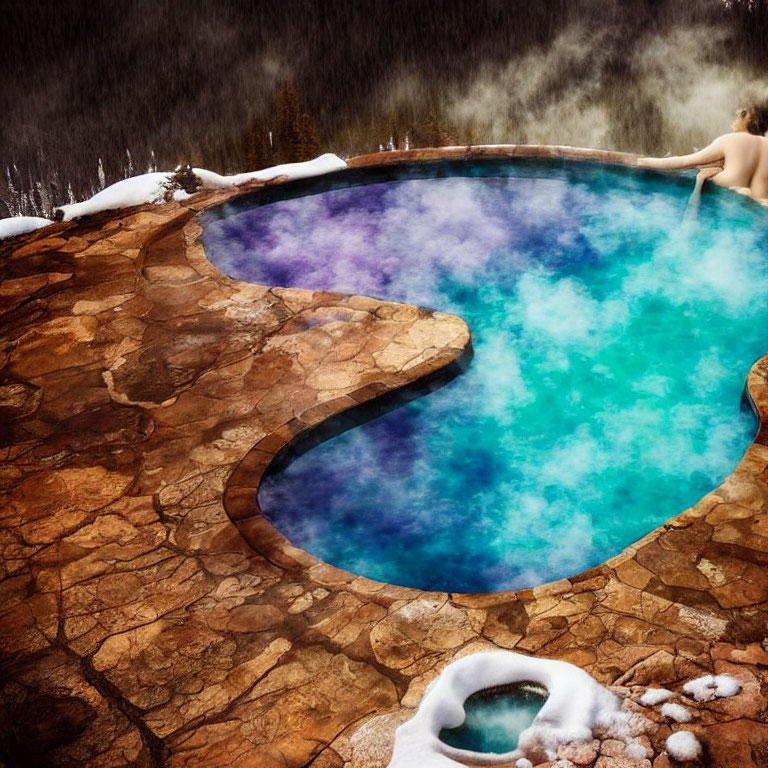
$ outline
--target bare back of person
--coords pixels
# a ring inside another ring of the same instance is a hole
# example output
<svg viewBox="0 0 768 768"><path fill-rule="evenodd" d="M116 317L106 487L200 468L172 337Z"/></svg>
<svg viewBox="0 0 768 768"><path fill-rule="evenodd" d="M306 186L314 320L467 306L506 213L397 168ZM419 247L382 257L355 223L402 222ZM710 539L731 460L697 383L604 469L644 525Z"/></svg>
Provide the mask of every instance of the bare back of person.
<svg viewBox="0 0 768 768"><path fill-rule="evenodd" d="M696 185L696 195L707 178L720 186L728 187L768 205L768 139L763 135L768 124L768 107L753 107L737 111L733 132L718 137L708 147L688 155L662 158L638 158L637 166L659 169L670 169L701 168Z"/></svg>
<svg viewBox="0 0 768 768"><path fill-rule="evenodd" d="M712 176L710 180L719 185L742 191L759 200L768 200L768 138L744 132L735 132L719 137L710 147L718 145L722 152L723 170Z"/></svg>

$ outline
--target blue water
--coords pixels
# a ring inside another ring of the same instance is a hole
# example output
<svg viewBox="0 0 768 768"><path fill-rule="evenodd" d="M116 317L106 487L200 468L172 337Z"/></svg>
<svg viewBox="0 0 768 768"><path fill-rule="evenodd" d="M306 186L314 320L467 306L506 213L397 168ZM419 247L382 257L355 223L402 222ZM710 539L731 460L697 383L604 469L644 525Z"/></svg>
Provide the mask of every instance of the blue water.
<svg viewBox="0 0 768 768"><path fill-rule="evenodd" d="M539 685L532 683L518 683L499 690L478 692L468 697L464 703L466 718L462 725L451 729L442 729L439 735L440 740L449 745L461 749L484 753L495 753L500 754L513 751L517 748L520 734L530 726L548 697L548 692Z"/></svg>
<svg viewBox="0 0 768 768"><path fill-rule="evenodd" d="M704 194L697 223L681 224L693 178L575 163L517 163L436 164L366 173L349 173L251 196L204 215L204 246L211 261L231 276L252 282L363 294L458 313L472 329L474 357L466 370L441 388L323 442L264 479L258 500L265 514L293 543L339 567L389 583L453 591L490 591L530 586L579 572L606 559L695 502L729 475L755 434L754 417L741 400L750 365L768 350L768 211L726 190L714 189Z"/></svg>

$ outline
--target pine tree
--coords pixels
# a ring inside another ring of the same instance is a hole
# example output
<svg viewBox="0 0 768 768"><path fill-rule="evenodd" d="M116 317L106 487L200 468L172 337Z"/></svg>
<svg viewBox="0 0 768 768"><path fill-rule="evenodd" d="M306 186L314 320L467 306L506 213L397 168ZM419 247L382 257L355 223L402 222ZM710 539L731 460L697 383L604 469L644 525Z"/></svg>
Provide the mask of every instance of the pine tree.
<svg viewBox="0 0 768 768"><path fill-rule="evenodd" d="M300 113L298 105L298 98L291 84L285 83L279 87L275 99L276 127L274 134L274 140L278 162L283 163L289 163L298 161L300 125Z"/></svg>
<svg viewBox="0 0 768 768"><path fill-rule="evenodd" d="M306 113L302 113L299 121L298 132L298 143L296 155L297 161L306 161L317 157L320 153L320 142L318 129L310 116Z"/></svg>
<svg viewBox="0 0 768 768"><path fill-rule="evenodd" d="M431 108L424 119L414 127L414 144L425 147L436 147L453 145L455 142L451 132L446 128L444 118L435 108Z"/></svg>
<svg viewBox="0 0 768 768"><path fill-rule="evenodd" d="M285 163L306 161L319 155L321 151L321 144L317 125L309 113L302 110L296 93L292 85L284 82L277 90L274 101L275 127L274 132L268 132L273 162Z"/></svg>
<svg viewBox="0 0 768 768"><path fill-rule="evenodd" d="M263 123L258 120L252 120L248 127L245 138L245 152L247 167L248 170L258 170L269 167L275 164L275 160L271 144L271 132L267 131Z"/></svg>

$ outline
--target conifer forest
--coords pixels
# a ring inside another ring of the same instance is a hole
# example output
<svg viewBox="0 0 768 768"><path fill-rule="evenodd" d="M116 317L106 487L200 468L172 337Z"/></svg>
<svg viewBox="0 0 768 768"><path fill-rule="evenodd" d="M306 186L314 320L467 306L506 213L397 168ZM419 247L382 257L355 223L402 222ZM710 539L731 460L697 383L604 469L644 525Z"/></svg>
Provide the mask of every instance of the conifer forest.
<svg viewBox="0 0 768 768"><path fill-rule="evenodd" d="M0 215L49 215L54 206L85 198L116 180L150 170L168 170L183 162L228 174L311 158L327 150L343 157L391 148L488 143L545 143L610 148L654 154L689 151L725 130L733 110L749 95L761 96L768 62L768 41L759 32L768 20L768 0L543 0L534 3L517 0L270 0L191 0L49 1L5 0L0 40Z"/></svg>

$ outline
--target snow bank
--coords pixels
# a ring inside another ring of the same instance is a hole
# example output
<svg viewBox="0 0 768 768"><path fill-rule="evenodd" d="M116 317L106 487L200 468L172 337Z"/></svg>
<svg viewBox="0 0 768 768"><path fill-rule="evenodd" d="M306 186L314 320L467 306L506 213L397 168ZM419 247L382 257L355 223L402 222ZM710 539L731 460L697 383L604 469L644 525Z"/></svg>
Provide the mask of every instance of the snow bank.
<svg viewBox="0 0 768 768"><path fill-rule="evenodd" d="M692 718L690 711L682 705L674 703L665 703L661 708L660 712L663 717L668 717L677 722L680 723L690 722Z"/></svg>
<svg viewBox="0 0 768 768"><path fill-rule="evenodd" d="M653 688L647 690L640 699L640 704L647 707L656 705L677 695L673 692L663 688Z"/></svg>
<svg viewBox="0 0 768 768"><path fill-rule="evenodd" d="M58 210L63 213L63 221L104 211L151 203L163 202L173 172L153 172L122 180L106 188L84 202L60 206ZM334 154L324 154L310 161L280 165L258 171L225 176L203 169L193 168L194 174L200 178L203 190L235 187L256 180L266 181L282 176L286 176L292 179L306 178L346 168L346 163ZM174 195L174 199L185 199L190 196L179 190Z"/></svg>
<svg viewBox="0 0 768 768"><path fill-rule="evenodd" d="M119 181L99 192L87 201L61 206L57 209L63 212L63 220L67 221L78 217L93 214L105 210L116 209L150 203L161 202L169 179L172 174L165 172L153 172Z"/></svg>
<svg viewBox="0 0 768 768"><path fill-rule="evenodd" d="M65 221L103 211L163 202L168 191L173 172L152 172L119 181L102 190L87 201L60 206L57 210ZM292 179L307 178L340 170L346 167L346 162L333 154L327 153L310 161L279 165L258 171L225 176L203 169L194 168L193 172L202 182L201 190L205 190L236 187L255 180L266 181L282 176ZM34 217L11 217L0 220L0 239L32 231L52 223L49 219ZM183 200L192 196L182 190L175 190L172 199Z"/></svg>
<svg viewBox="0 0 768 768"><path fill-rule="evenodd" d="M0 219L0 239L6 238L33 231L52 223L52 221L46 218L25 216L16 216L14 217Z"/></svg>
<svg viewBox="0 0 768 768"><path fill-rule="evenodd" d="M715 698L723 698L733 696L739 693L741 689L741 685L736 679L729 675L725 674L721 674L716 676L708 675L698 678L685 684L682 690L687 694L691 695L697 702L709 701Z"/></svg>
<svg viewBox="0 0 768 768"><path fill-rule="evenodd" d="M694 734L688 731L679 731L670 735L666 742L666 748L669 756L678 761L690 761L699 759L702 754L702 749L700 744Z"/></svg>
<svg viewBox="0 0 768 768"><path fill-rule="evenodd" d="M549 691L549 696L529 728L520 735L517 750L500 755L484 754L486 762L509 762L527 757L535 763L555 759L558 745L593 739L593 728L610 728L619 732L629 716L620 710L620 701L584 671L566 662L528 657L509 651L488 651L467 656L447 666L428 688L414 717L399 727L396 733L394 751L389 768L452 768L463 764L478 753L452 747L439 740L440 729L457 727L465 721L463 703L468 697L479 690L526 681L538 683Z"/></svg>
<svg viewBox="0 0 768 768"><path fill-rule="evenodd" d="M213 172L195 168L194 173L203 181L203 189L225 188L238 186L254 180L266 181L282 176L286 176L292 179L306 178L336 171L346 168L346 162L334 154L327 153L310 161L304 162L279 165L258 171L244 173L228 176L222 176Z"/></svg>

